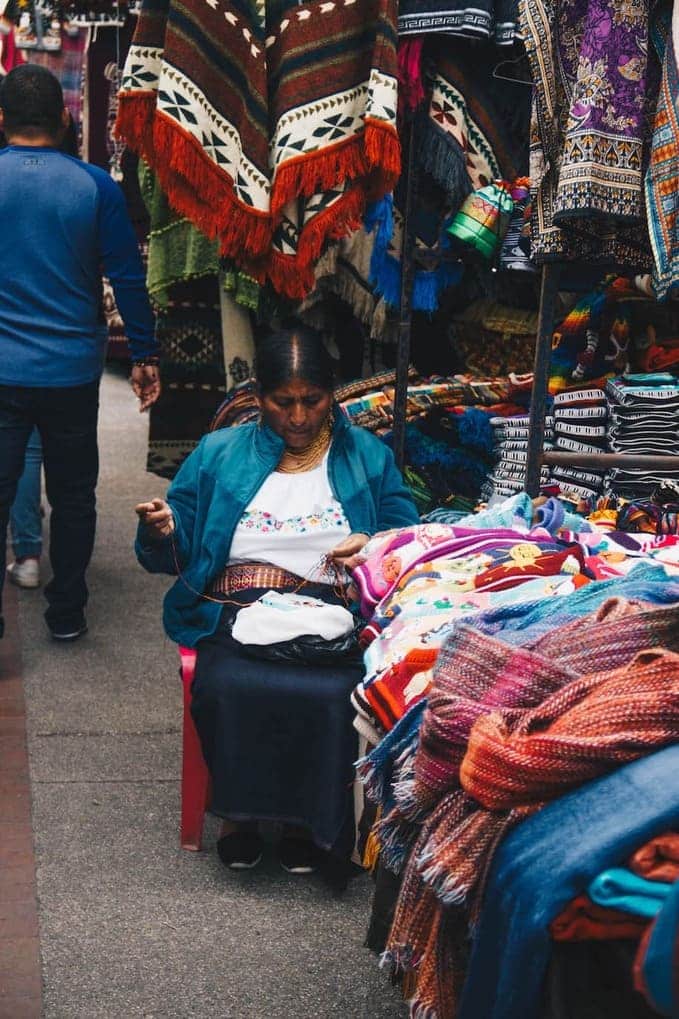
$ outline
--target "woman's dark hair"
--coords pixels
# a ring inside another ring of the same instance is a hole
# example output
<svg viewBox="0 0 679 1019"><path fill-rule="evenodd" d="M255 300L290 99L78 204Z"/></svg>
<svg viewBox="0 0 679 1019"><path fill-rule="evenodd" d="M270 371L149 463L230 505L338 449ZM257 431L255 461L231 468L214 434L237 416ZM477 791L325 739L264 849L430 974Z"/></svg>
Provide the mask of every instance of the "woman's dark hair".
<svg viewBox="0 0 679 1019"><path fill-rule="evenodd" d="M319 335L313 330L305 326L299 326L291 329L276 331L263 338L257 345L255 371L259 389L262 394L267 394L295 379L301 379L330 393L334 388L334 363Z"/></svg>
<svg viewBox="0 0 679 1019"><path fill-rule="evenodd" d="M32 64L24 64L13 69L0 83L0 106L4 114L4 129L6 135L17 134L44 133L57 140L62 128L62 112L64 108L64 101L62 88L57 78L44 67Z"/></svg>

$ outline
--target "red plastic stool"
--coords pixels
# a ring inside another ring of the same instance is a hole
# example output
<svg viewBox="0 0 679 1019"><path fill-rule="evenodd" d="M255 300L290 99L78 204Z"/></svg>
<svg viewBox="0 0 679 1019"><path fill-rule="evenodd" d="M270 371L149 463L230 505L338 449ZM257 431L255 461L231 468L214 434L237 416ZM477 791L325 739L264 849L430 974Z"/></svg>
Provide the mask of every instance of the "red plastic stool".
<svg viewBox="0 0 679 1019"><path fill-rule="evenodd" d="M180 670L183 688L183 734L182 757L181 798L181 819L180 842L183 849L197 851L201 849L204 815L209 804L210 790L209 773L203 757L200 743L190 711L191 699L191 686L194 678L197 654L194 649L179 647L181 665Z"/></svg>

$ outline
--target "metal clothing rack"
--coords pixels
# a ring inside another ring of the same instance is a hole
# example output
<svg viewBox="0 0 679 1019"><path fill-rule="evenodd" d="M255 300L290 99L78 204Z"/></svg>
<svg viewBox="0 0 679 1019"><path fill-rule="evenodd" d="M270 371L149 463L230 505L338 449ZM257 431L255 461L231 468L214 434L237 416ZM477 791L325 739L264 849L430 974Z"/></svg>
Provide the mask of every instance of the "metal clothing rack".
<svg viewBox="0 0 679 1019"><path fill-rule="evenodd" d="M628 467L644 470L671 469L676 470L679 466L679 457L658 455L625 453L574 453L559 451L544 451L544 439L548 384L551 356L552 336L555 325L556 306L561 268L559 262L544 265L542 272L537 338L534 363L534 377L530 410L527 458L524 489L532 497L538 496L540 488L540 469L543 464L588 468L603 470L614 467Z"/></svg>
<svg viewBox="0 0 679 1019"><path fill-rule="evenodd" d="M396 358L396 381L393 405L393 451L398 468L403 471L405 464L405 435L407 412L407 397L410 361L412 316L412 299L415 271L414 261L415 235L412 220L412 206L417 187L417 162L414 156L416 128L412 112L404 123L406 132L405 189L402 235L400 309Z"/></svg>

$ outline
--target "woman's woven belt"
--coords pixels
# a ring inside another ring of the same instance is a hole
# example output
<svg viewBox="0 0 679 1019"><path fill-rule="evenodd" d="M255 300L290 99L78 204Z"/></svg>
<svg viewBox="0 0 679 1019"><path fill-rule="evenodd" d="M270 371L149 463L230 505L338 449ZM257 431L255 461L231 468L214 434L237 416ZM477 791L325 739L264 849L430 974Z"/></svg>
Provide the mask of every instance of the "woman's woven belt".
<svg viewBox="0 0 679 1019"><path fill-rule="evenodd" d="M227 566L221 574L212 581L210 588L210 594L228 595L251 588L268 589L274 589L288 587L297 587L304 583L303 578L283 569L265 564L252 563Z"/></svg>

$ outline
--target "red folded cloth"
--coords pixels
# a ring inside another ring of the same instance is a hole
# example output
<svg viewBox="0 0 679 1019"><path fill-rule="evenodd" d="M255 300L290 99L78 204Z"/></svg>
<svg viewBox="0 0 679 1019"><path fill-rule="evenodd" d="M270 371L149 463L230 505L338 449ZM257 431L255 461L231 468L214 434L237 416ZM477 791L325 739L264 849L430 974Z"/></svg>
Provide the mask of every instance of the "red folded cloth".
<svg viewBox="0 0 679 1019"><path fill-rule="evenodd" d="M673 883L679 879L679 833L669 832L652 839L633 854L626 865L637 874L649 880Z"/></svg>
<svg viewBox="0 0 679 1019"><path fill-rule="evenodd" d="M557 918L553 920L550 926L550 931L554 941L610 940L618 939L639 940L648 925L648 920L618 910L602 907L592 902L587 895L582 894L571 901Z"/></svg>

